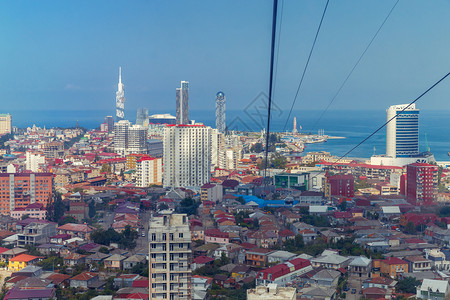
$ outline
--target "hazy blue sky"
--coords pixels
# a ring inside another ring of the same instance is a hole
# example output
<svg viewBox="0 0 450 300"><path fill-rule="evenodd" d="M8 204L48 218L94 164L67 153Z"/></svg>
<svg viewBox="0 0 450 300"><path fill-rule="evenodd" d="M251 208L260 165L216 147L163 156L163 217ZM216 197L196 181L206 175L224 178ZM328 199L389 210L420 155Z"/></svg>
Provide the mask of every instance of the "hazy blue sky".
<svg viewBox="0 0 450 300"><path fill-rule="evenodd" d="M138 107L148 107L151 113L158 111L175 112L175 89L183 79L190 82L191 109L214 109L214 95L220 90L226 92L228 109L241 109L262 91L267 92L269 64L272 0L236 1L42 1L0 1L0 84L2 92L2 111L22 109L114 109L118 77L118 67L122 66L122 75L125 86L126 109L134 110ZM348 83L330 109L368 109L385 110L389 105L409 102L450 70L450 2L442 0L427 1L401 0ZM393 5L396 0L351 1L331 0L300 96L295 109L323 109L327 104ZM275 100L281 108L290 107L326 0L284 0L284 8L276 86ZM420 109L450 109L450 78L417 104Z"/></svg>

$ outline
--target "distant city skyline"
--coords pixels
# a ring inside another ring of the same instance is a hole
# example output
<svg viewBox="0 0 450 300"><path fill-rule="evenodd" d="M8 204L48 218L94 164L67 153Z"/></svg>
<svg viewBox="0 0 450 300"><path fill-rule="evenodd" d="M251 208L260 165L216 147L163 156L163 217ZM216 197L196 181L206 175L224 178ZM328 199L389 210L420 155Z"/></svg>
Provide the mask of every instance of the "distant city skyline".
<svg viewBox="0 0 450 300"><path fill-rule="evenodd" d="M180 1L165 3L134 1L118 10L116 1L97 1L64 2L52 1L23 3L14 1L4 2L0 14L0 32L4 41L0 47L0 62L6 72L0 73L5 112L20 109L101 109L112 106L117 80L117 69L120 65L126 70L127 94L127 109L135 112L138 107L148 107L153 111L173 113L173 90L181 80L191 81L190 108L214 110L214 96L218 90L227 90L227 109L242 109L261 92L267 93L272 2L254 0L243 3L237 1L223 2L199 1L193 4ZM445 1L413 1L399 1L399 3L339 96L330 107L330 111L341 109L365 109L380 110L394 103L406 103L417 96L447 71L450 59L446 49L450 48L450 40L442 37L450 28L450 3ZM337 1L330 3L295 109L324 109L355 62L395 2L394 0L373 2ZM291 104L325 1L284 1L274 100L281 109L287 109ZM450 103L446 100L450 90L450 82L446 81L419 102L422 110L431 107L449 111Z"/></svg>

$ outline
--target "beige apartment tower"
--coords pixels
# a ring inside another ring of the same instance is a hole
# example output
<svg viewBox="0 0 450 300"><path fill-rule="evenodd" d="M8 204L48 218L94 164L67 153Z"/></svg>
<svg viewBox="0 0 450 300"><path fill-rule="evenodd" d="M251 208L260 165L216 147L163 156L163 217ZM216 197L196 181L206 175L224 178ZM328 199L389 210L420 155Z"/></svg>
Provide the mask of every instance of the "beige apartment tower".
<svg viewBox="0 0 450 300"><path fill-rule="evenodd" d="M10 114L0 114L0 135L7 134L12 132L12 118Z"/></svg>
<svg viewBox="0 0 450 300"><path fill-rule="evenodd" d="M191 236L188 219L186 214L164 214L160 216L152 216L149 222L149 299L166 299L173 300L184 299L191 300L191 273L190 264L192 259L191 242Z"/></svg>

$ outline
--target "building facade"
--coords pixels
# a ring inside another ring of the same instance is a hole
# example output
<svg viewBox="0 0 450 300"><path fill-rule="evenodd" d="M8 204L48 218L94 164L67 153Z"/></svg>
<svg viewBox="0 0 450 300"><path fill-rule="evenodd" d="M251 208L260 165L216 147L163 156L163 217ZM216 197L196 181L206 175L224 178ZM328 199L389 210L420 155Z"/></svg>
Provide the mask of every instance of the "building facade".
<svg viewBox="0 0 450 300"><path fill-rule="evenodd" d="M408 202L414 205L432 205L435 200L437 195L438 177L438 166L424 163L416 163L407 165L406 192L406 197Z"/></svg>
<svg viewBox="0 0 450 300"><path fill-rule="evenodd" d="M176 124L189 124L189 82L185 81L181 81L181 87L176 89Z"/></svg>
<svg viewBox="0 0 450 300"><path fill-rule="evenodd" d="M167 214L160 216L151 218L149 226L149 299L191 299L191 275L190 264L192 259L191 240L191 235L187 215L183 214Z"/></svg>
<svg viewBox="0 0 450 300"><path fill-rule="evenodd" d="M157 158L146 156L138 160L136 164L137 166L137 187L148 187L151 185L162 185L162 158Z"/></svg>
<svg viewBox="0 0 450 300"><path fill-rule="evenodd" d="M9 215L11 211L15 210L17 208L24 208L33 203L41 203L46 207L51 200L52 196L53 174L51 173L0 173L0 214Z"/></svg>
<svg viewBox="0 0 450 300"><path fill-rule="evenodd" d="M387 113L387 121L395 118L386 125L386 155L394 158L399 157L406 157L419 154L419 110L417 110L414 103L407 108L408 104L401 105L395 105L388 108Z"/></svg>
<svg viewBox="0 0 450 300"><path fill-rule="evenodd" d="M164 130L164 178L163 183L164 187L177 187L200 186L210 181L211 169L211 128L203 125L167 125Z"/></svg>
<svg viewBox="0 0 450 300"><path fill-rule="evenodd" d="M12 118L10 114L0 114L0 135L7 134L12 132Z"/></svg>
<svg viewBox="0 0 450 300"><path fill-rule="evenodd" d="M218 92L216 95L216 101L215 99L216 105L216 128L220 133L224 134L226 129L226 120L225 107L226 101L225 94L222 92Z"/></svg>
<svg viewBox="0 0 450 300"><path fill-rule="evenodd" d="M106 128L108 132L112 132L114 128L114 118L111 116L106 116L104 120L104 124L106 125Z"/></svg>
<svg viewBox="0 0 450 300"><path fill-rule="evenodd" d="M133 153L147 153L146 139L147 141L147 130L145 127L138 125L133 125L127 120L122 120L114 124L114 151L121 155L127 155Z"/></svg>
<svg viewBox="0 0 450 300"><path fill-rule="evenodd" d="M136 121L136 125L147 126L148 124L148 117L149 119L148 113L148 109L146 108L138 108L137 113Z"/></svg>
<svg viewBox="0 0 450 300"><path fill-rule="evenodd" d="M28 170L34 172L38 172L40 168L44 163L45 165L45 155L44 157L43 153L35 153L28 151L26 153L26 170Z"/></svg>

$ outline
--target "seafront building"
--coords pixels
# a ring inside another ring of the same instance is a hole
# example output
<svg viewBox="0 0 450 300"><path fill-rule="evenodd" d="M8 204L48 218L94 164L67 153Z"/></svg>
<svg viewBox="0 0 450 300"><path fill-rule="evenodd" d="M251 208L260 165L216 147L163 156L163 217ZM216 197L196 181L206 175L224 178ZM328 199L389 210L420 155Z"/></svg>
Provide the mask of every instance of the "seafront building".
<svg viewBox="0 0 450 300"><path fill-rule="evenodd" d="M419 153L419 109L416 109L415 104L402 104L390 106L387 110L387 121L389 121L386 127L386 155L375 155L371 157L371 164L376 165L381 165L402 166L417 162L428 163L435 160L433 155L429 152Z"/></svg>
<svg viewBox="0 0 450 300"><path fill-rule="evenodd" d="M408 107L407 103L402 105L395 105L388 108L387 113L387 121L391 120L386 127L386 155L393 158L402 157L407 157L419 154L419 112L414 103Z"/></svg>
<svg viewBox="0 0 450 300"><path fill-rule="evenodd" d="M167 125L164 129L164 174L163 187L185 187L194 186L198 187L210 181L211 163L211 133L212 129L202 124L194 125Z"/></svg>
<svg viewBox="0 0 450 300"><path fill-rule="evenodd" d="M176 124L176 117L169 114L155 114L150 116L149 117L149 123L152 124Z"/></svg>
<svg viewBox="0 0 450 300"><path fill-rule="evenodd" d="M190 264L192 259L191 240L191 235L189 227L189 221L186 214L164 214L160 216L152 216L149 223L149 299L191 299L191 273Z"/></svg>
<svg viewBox="0 0 450 300"><path fill-rule="evenodd" d="M0 114L0 135L7 134L12 132L12 118L10 114Z"/></svg>
<svg viewBox="0 0 450 300"><path fill-rule="evenodd" d="M181 81L181 87L176 89L176 124L189 124L189 82L187 81Z"/></svg>

